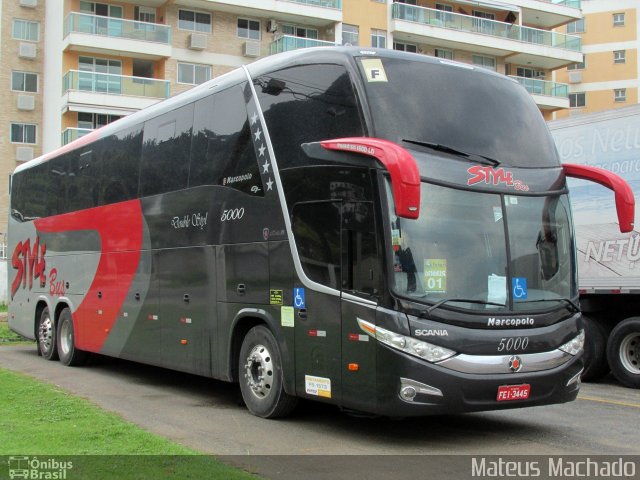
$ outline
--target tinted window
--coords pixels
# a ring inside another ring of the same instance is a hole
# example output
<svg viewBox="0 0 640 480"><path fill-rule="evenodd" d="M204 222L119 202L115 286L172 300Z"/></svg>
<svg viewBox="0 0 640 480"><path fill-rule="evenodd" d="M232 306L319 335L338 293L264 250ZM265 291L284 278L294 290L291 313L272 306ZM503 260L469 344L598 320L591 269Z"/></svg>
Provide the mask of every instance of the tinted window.
<svg viewBox="0 0 640 480"><path fill-rule="evenodd" d="M329 64L317 64L288 68L259 77L255 81L260 102L263 110L278 163L281 168L298 163L303 157L300 147L301 143L321 141L325 139L364 135L359 109L348 73L344 66Z"/></svg>
<svg viewBox="0 0 640 480"><path fill-rule="evenodd" d="M189 180L189 186L207 185L222 185L248 193L263 195L264 193L247 113L244 89L245 83L216 93L196 102L195 111L193 148Z"/></svg>
<svg viewBox="0 0 640 480"><path fill-rule="evenodd" d="M68 210L73 211L90 208L98 206L98 202L100 179L100 163L95 159L99 157L101 149L102 142L98 141L89 147L85 147L79 151L73 152L70 158L70 173L68 181L67 193L68 201Z"/></svg>
<svg viewBox="0 0 640 480"><path fill-rule="evenodd" d="M15 174L12 179L12 195L11 204L12 214L17 220L25 221L46 216L48 181L49 179L48 164L44 163L27 170Z"/></svg>
<svg viewBox="0 0 640 480"><path fill-rule="evenodd" d="M46 214L50 216L65 213L66 209L66 196L67 180L69 172L69 153L60 157L53 159L46 163L48 167L48 175L46 199Z"/></svg>
<svg viewBox="0 0 640 480"><path fill-rule="evenodd" d="M137 127L109 136L103 140L103 148L101 180L101 204L109 204L132 199L137 197L138 181L142 143L142 127Z"/></svg>
<svg viewBox="0 0 640 480"><path fill-rule="evenodd" d="M367 98L374 123L374 136L402 144L402 140L406 139L446 145L465 152L488 156L508 165L525 167L558 166L559 162L554 144L540 111L528 92L518 84L505 77L493 75L477 69L452 66L445 64L396 58L364 59L357 61L362 69L362 61L381 60L387 81L366 81L364 69L362 75L365 80Z"/></svg>
<svg viewBox="0 0 640 480"><path fill-rule="evenodd" d="M140 196L148 196L182 189L187 187L193 116L193 103L155 118L146 122L144 128L144 138L142 150L142 162L140 174Z"/></svg>

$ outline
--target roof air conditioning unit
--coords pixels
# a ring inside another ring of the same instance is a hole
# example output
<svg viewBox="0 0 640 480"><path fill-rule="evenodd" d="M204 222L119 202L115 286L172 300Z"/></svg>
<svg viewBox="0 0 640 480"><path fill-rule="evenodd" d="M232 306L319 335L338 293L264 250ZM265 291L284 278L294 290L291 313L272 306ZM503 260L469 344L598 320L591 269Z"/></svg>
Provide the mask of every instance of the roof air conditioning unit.
<svg viewBox="0 0 640 480"><path fill-rule="evenodd" d="M33 159L34 157L34 151L33 147L17 147L16 152L16 160L19 161L28 161Z"/></svg>
<svg viewBox="0 0 640 480"><path fill-rule="evenodd" d="M207 46L207 35L203 34L191 33L189 41L189 49L198 50L204 50Z"/></svg>
<svg viewBox="0 0 640 480"><path fill-rule="evenodd" d="M244 47L244 56L249 57L256 57L260 56L260 43L258 42L245 42Z"/></svg>
<svg viewBox="0 0 640 480"><path fill-rule="evenodd" d="M17 106L18 110L23 110L30 111L35 109L35 96L31 95L27 95L19 94L17 100Z"/></svg>
<svg viewBox="0 0 640 480"><path fill-rule="evenodd" d="M19 3L20 6L29 8L33 8L37 7L37 0L20 0Z"/></svg>
<svg viewBox="0 0 640 480"><path fill-rule="evenodd" d="M276 20L269 20L267 23L267 31L271 33L275 33L278 29L278 25Z"/></svg>
<svg viewBox="0 0 640 480"><path fill-rule="evenodd" d="M22 58L32 59L36 58L36 44L34 43L21 42L19 45L19 57Z"/></svg>
<svg viewBox="0 0 640 480"><path fill-rule="evenodd" d="M569 74L569 83L573 84L582 82L582 71L570 71Z"/></svg>

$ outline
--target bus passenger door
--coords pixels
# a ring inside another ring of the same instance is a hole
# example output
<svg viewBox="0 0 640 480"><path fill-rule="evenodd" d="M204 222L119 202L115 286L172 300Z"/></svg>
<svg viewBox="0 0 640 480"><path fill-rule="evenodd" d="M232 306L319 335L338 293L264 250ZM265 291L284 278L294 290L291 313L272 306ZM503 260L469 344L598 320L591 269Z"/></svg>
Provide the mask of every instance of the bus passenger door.
<svg viewBox="0 0 640 480"><path fill-rule="evenodd" d="M343 203L342 226L342 300L341 304L342 354L341 368L342 372L343 405L354 410L371 410L376 408L376 341L359 327L358 320L363 320L372 324L376 324L376 313L377 301L381 288L381 257L378 253L378 244L375 232L374 209L373 202L360 201Z"/></svg>
<svg viewBox="0 0 640 480"><path fill-rule="evenodd" d="M292 212L292 227L301 264L307 277L318 284L329 288L324 292L304 287L298 279L294 283L294 316L292 320L295 325L296 382L298 395L318 399L331 399L332 403L341 403L341 346L342 342L340 312L341 254L340 244L341 202L320 200L295 203Z"/></svg>

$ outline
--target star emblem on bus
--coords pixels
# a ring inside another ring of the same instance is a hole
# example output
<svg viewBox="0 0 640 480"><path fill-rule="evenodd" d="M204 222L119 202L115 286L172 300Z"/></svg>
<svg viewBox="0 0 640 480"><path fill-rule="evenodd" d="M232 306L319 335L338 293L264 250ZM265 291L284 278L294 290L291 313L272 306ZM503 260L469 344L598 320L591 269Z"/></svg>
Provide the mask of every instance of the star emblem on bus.
<svg viewBox="0 0 640 480"><path fill-rule="evenodd" d="M269 179L266 183L268 192L270 190L272 190L273 184L274 183L270 177Z"/></svg>
<svg viewBox="0 0 640 480"><path fill-rule="evenodd" d="M269 172L269 168L270 164L266 159L265 162L262 166L263 166L263 173L267 173Z"/></svg>
<svg viewBox="0 0 640 480"><path fill-rule="evenodd" d="M263 143L258 150L259 150L259 156L264 156L264 151L265 153L266 148Z"/></svg>
<svg viewBox="0 0 640 480"><path fill-rule="evenodd" d="M251 125L254 125L256 122L258 117L257 113L254 112L254 113L251 118Z"/></svg>
<svg viewBox="0 0 640 480"><path fill-rule="evenodd" d="M258 130L254 133L256 142L257 141L260 140L261 134L262 136L262 132L259 127Z"/></svg>

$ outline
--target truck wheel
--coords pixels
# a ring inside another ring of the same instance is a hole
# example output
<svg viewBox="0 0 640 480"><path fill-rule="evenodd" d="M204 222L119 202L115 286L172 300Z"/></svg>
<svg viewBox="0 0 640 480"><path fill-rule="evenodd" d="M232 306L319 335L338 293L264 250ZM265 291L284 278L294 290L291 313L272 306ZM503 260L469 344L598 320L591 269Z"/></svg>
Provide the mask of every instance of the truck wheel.
<svg viewBox="0 0 640 480"><path fill-rule="evenodd" d="M240 388L244 402L251 413L257 416L265 418L273 418L284 417L292 412L297 403L297 398L289 395L284 390L281 357L275 340L269 329L264 326L260 325L251 329L244 338L240 351L238 370L240 378Z"/></svg>
<svg viewBox="0 0 640 480"><path fill-rule="evenodd" d="M594 381L599 379L606 375L609 371L606 354L607 338L607 332L604 326L597 320L583 315L585 330L585 341L583 358L584 366L584 370L582 376L582 380L587 381Z"/></svg>
<svg viewBox="0 0 640 480"><path fill-rule="evenodd" d="M57 323L58 327L57 344L57 348L60 360L64 365L71 366L76 366L84 364L88 357L88 353L76 348L73 322L71 313L69 308L64 308L61 312Z"/></svg>
<svg viewBox="0 0 640 480"><path fill-rule="evenodd" d="M612 331L608 341L607 350L607 356L611 370L615 377L624 385L633 388L640 388L640 317L633 317L625 320L618 324Z"/></svg>
<svg viewBox="0 0 640 480"><path fill-rule="evenodd" d="M51 317L50 312L48 307L45 307L41 314L39 321L38 319L37 336L37 347L39 352L42 357L48 360L57 360L58 356L56 342L56 326L54 321Z"/></svg>

